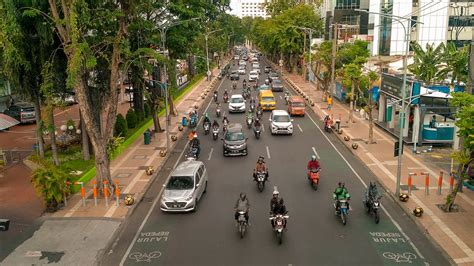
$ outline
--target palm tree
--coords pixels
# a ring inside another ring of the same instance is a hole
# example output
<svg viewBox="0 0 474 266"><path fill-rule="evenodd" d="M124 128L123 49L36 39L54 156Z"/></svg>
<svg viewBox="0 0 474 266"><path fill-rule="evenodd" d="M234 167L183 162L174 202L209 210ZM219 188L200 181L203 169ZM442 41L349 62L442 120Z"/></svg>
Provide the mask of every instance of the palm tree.
<svg viewBox="0 0 474 266"><path fill-rule="evenodd" d="M468 46L465 46L458 50L454 43L449 43L445 48L443 52L443 60L446 64L446 67L440 71L440 75L447 76L447 74L451 74L451 84L457 83L458 84L461 82L467 83L469 53Z"/></svg>
<svg viewBox="0 0 474 266"><path fill-rule="evenodd" d="M365 107L367 114L368 112L369 120L369 134L368 143L371 144L375 143L374 139L373 138L373 128L374 126L372 113L373 109L375 106L372 101L373 92L373 88L374 84L379 78L378 74L374 71L370 71L367 75L368 81L368 87L369 85L368 92L369 90L368 103L366 107Z"/></svg>
<svg viewBox="0 0 474 266"><path fill-rule="evenodd" d="M425 51L418 43L414 42L411 46L414 52L414 58L413 56L414 63L409 65L408 68L416 77L418 79L424 82L428 85L434 84L435 82L440 81L444 79L444 73L442 72L443 54L445 47L444 42L435 47L434 44L427 44Z"/></svg>

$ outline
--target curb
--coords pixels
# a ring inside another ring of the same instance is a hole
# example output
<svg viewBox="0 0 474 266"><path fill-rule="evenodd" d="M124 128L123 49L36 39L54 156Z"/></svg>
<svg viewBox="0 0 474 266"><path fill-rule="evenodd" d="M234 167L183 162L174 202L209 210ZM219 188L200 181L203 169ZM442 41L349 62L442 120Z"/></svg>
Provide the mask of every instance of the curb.
<svg viewBox="0 0 474 266"><path fill-rule="evenodd" d="M435 247L437 250L441 251L441 255L451 263L451 265L457 265L454 260L431 235L422 223L415 217L412 214L408 209L404 207L390 190L384 184L380 182L380 180L376 174L364 163L350 146L346 145L346 141L344 141L342 135L335 134L337 139L341 142L344 147L360 162L362 166L370 172L377 180L378 185L382 187L386 194L392 199L396 206L398 206L402 211L406 213L409 218L415 223L422 232ZM297 86L291 80L284 76L285 81L291 86L293 90L296 90L301 93L302 90ZM317 117L321 118L315 111L311 106L310 109Z"/></svg>

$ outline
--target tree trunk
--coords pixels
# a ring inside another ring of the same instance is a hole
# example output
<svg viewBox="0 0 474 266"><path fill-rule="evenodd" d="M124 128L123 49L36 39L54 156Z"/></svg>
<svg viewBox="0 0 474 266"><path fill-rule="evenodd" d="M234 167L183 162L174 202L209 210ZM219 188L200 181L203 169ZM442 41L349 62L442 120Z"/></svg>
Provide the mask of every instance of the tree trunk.
<svg viewBox="0 0 474 266"><path fill-rule="evenodd" d="M36 122L36 138L38 146L38 150L40 158L45 158L45 153L44 142L42 125L41 112L41 108L40 101L38 97L36 97L34 101L34 105L35 109L36 117L35 116Z"/></svg>
<svg viewBox="0 0 474 266"><path fill-rule="evenodd" d="M458 178L452 192L447 196L446 203L443 207L444 211L448 212L452 211L452 208L455 202L456 197L458 192L463 185L464 177L467 171L469 165L472 164L473 160L472 157L468 164L459 164L458 171L457 169Z"/></svg>
<svg viewBox="0 0 474 266"><path fill-rule="evenodd" d="M169 109L170 115L177 116L178 114L177 108L176 108L170 89L168 92L168 97ZM168 119L170 119L169 116Z"/></svg>
<svg viewBox="0 0 474 266"><path fill-rule="evenodd" d="M79 108L80 122L80 126L82 141L82 148L83 160L87 161L90 160L90 144L89 139L84 121L84 120Z"/></svg>
<svg viewBox="0 0 474 266"><path fill-rule="evenodd" d="M157 111L158 104L157 104L153 102L152 105L151 111L152 113L153 122L155 130L156 133L161 132L162 132L162 130L158 116Z"/></svg>
<svg viewBox="0 0 474 266"><path fill-rule="evenodd" d="M369 144L373 144L374 143L373 134L373 126L374 126L372 114L373 109L372 102L372 89L370 89L369 93L368 108L367 108L369 119L369 133L368 142Z"/></svg>
<svg viewBox="0 0 474 266"><path fill-rule="evenodd" d="M51 107L51 110L48 110L49 122L49 127L51 142L51 148L52 152L53 162L56 166L59 166L60 163L58 158L58 154L56 142L56 131L54 119L54 109L55 108Z"/></svg>
<svg viewBox="0 0 474 266"><path fill-rule="evenodd" d="M354 100L355 81L353 80L352 79L350 101L349 119L350 122L354 122L353 117Z"/></svg>
<svg viewBox="0 0 474 266"><path fill-rule="evenodd" d="M132 76L131 80L133 89L133 107L135 111L140 111L138 112L144 113L143 87L141 85L141 78L139 77L143 76L143 74L139 67L132 65L131 69L132 75L130 76Z"/></svg>

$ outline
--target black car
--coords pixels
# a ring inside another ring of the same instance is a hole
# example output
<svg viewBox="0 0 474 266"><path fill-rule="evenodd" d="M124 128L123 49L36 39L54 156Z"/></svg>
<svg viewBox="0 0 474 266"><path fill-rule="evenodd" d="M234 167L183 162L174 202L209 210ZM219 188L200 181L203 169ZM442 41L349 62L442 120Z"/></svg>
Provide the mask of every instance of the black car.
<svg viewBox="0 0 474 266"><path fill-rule="evenodd" d="M14 118L20 122L21 124L28 123L35 123L36 121L36 114L34 106L32 104L24 102L21 102L13 104L7 109L3 113Z"/></svg>
<svg viewBox="0 0 474 266"><path fill-rule="evenodd" d="M274 79L271 84L271 87L272 91L283 91L284 89L284 87L281 80L279 79Z"/></svg>
<svg viewBox="0 0 474 266"><path fill-rule="evenodd" d="M240 78L239 73L238 75L237 71L233 70L232 72L231 70L230 79L233 80L239 80Z"/></svg>
<svg viewBox="0 0 474 266"><path fill-rule="evenodd" d="M271 73L269 72L273 69L269 66L266 66L264 69L264 73Z"/></svg>
<svg viewBox="0 0 474 266"><path fill-rule="evenodd" d="M248 154L247 145L247 139L244 134L242 128L241 124L235 123L237 124L230 124L227 129L227 130L223 139L223 156L235 156L242 155L246 156Z"/></svg>

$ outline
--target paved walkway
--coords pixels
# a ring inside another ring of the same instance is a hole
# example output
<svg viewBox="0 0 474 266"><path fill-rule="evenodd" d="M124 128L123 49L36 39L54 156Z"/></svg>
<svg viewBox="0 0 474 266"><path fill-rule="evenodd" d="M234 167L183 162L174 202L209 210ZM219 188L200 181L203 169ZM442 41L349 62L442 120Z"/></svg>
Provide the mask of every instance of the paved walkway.
<svg viewBox="0 0 474 266"><path fill-rule="evenodd" d="M411 153L410 147L405 147L402 162L402 191L406 191L408 173L418 173L413 179L413 184L417 190L412 190L412 194L408 203L401 203L401 207L407 212L408 216L413 217L420 226L438 243L456 263L464 265L474 265L474 235L472 227L474 223L474 192L465 188L463 193L459 193L456 202L459 206L461 211L447 214L438 208L438 204L443 204L449 191L449 174L444 173L442 188L442 194L438 195L437 184L441 169L424 160L422 156ZM296 86L312 99L315 104L313 109L321 118L328 114L333 114L335 119L340 118L343 132L339 137L349 136L351 141L344 141L347 147L379 178L379 182L394 195L396 186L397 157L393 157L394 138L374 125L374 138L377 144L367 144L369 128L369 123L356 112L353 115L355 123L347 122L349 115L349 106L340 102L333 97L333 105L330 112L327 107L327 103L322 101L322 91L317 90L315 84L310 84L299 75L284 73L284 78ZM424 215L420 218L414 218L411 210L420 205L424 210ZM425 195L425 177L422 172L429 172L429 195ZM354 142L358 144L358 149L354 150L351 146ZM323 128L323 121L321 121L321 128Z"/></svg>
<svg viewBox="0 0 474 266"><path fill-rule="evenodd" d="M80 192L69 198L67 206L52 214L45 214L37 226L28 232L32 236L20 245L3 261L1 265L20 265L45 264L49 262L54 262L64 265L73 265L79 263L83 265L90 265L96 263L98 252L106 247L112 238L115 231L123 220L132 211L143 196L146 190L156 176L167 157L162 157L159 152L166 149L166 131L153 135L150 145L144 145L142 136L140 137L118 157L111 162L112 179L119 181L120 200L118 205L115 196L110 197L107 204L103 195L98 195L97 206L94 205L92 181L85 186L86 195L85 206L82 205L82 200ZM204 92L212 85L219 84L216 78L209 82L203 77L197 84L180 99L175 102L178 114L175 118L172 114L169 128L170 136L176 136L180 138L186 130L178 131L182 116L197 107L201 107L204 102ZM132 194L135 199L135 205L127 206L123 203L124 194ZM145 169L150 165L156 172L152 175L147 175ZM165 128L165 118L160 116L160 122L163 129ZM170 154L176 143L170 139ZM217 78L218 70L213 69L213 76ZM76 222L82 225L74 229ZM89 244L94 247L91 254ZM75 237L79 241L74 241L70 236ZM87 247L81 250L80 246ZM152 124L149 130L153 130ZM69 245L64 242L73 243Z"/></svg>

